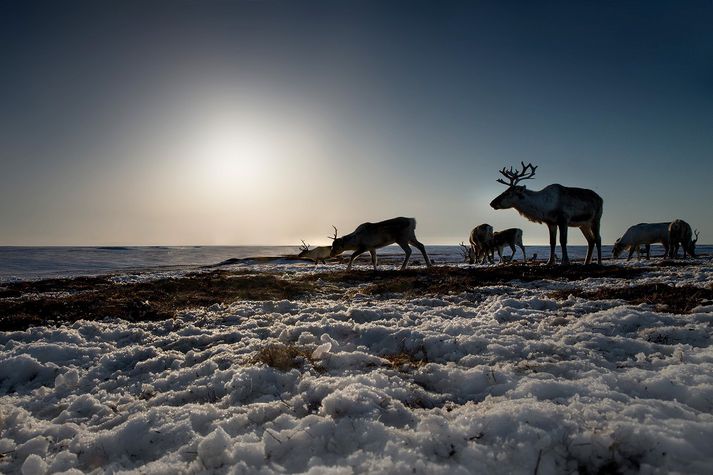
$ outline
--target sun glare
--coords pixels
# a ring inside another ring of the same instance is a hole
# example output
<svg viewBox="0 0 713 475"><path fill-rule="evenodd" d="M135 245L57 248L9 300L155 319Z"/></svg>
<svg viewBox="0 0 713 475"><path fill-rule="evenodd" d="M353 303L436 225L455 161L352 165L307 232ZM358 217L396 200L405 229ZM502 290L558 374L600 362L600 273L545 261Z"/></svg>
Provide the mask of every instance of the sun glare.
<svg viewBox="0 0 713 475"><path fill-rule="evenodd" d="M258 185L269 168L273 158L272 142L265 132L256 127L235 126L229 123L213 125L204 129L195 142L195 151L193 155L196 167L200 170L207 186L219 186L234 185L251 188Z"/></svg>

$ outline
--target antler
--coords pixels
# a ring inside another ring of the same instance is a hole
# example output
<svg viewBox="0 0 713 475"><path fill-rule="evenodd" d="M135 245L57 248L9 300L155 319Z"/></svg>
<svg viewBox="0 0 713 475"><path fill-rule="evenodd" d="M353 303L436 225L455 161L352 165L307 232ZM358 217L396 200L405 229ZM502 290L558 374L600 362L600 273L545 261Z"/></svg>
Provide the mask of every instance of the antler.
<svg viewBox="0 0 713 475"><path fill-rule="evenodd" d="M338 235L337 229L333 224L332 226L334 230L334 236L328 236L329 239L336 240L337 238L337 233Z"/></svg>
<svg viewBox="0 0 713 475"><path fill-rule="evenodd" d="M464 259L464 260L468 260L470 256L470 248L465 245L463 241L460 244L460 250Z"/></svg>
<svg viewBox="0 0 713 475"><path fill-rule="evenodd" d="M523 161L521 163L522 167L521 171L514 170L512 166L508 170L504 167L500 172L503 176L509 180L509 183L501 179L495 180L500 183L504 184L510 187L517 185L521 181L527 179L532 179L535 173L537 166L533 166L530 162L526 166Z"/></svg>
<svg viewBox="0 0 713 475"><path fill-rule="evenodd" d="M695 238L693 241L694 243L698 241L699 236L699 232L696 228L695 232L694 230Z"/></svg>
<svg viewBox="0 0 713 475"><path fill-rule="evenodd" d="M303 241L305 240L301 240L302 244L303 245L299 247L300 251L309 251L309 244L307 244Z"/></svg>

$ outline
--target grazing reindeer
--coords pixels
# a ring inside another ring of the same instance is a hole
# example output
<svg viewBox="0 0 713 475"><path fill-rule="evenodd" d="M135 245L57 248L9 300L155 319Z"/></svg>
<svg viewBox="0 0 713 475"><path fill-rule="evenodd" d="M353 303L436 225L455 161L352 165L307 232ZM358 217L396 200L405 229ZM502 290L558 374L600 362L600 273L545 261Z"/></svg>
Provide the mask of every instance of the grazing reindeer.
<svg viewBox="0 0 713 475"><path fill-rule="evenodd" d="M492 239L493 233L493 227L485 223L477 226L471 231L469 240L475 261L480 261L479 264L484 264L486 259L487 258L491 264L494 262L492 249L488 249L487 243Z"/></svg>
<svg viewBox="0 0 713 475"><path fill-rule="evenodd" d="M677 257L679 246L681 246L683 250L683 256L685 259L687 252L691 257L695 257L695 246L699 236L698 230L695 230L695 239L692 239L692 234L691 227L687 222L677 219L670 223L668 230L669 236L669 256L673 258Z"/></svg>
<svg viewBox="0 0 713 475"><path fill-rule="evenodd" d="M310 250L308 245L302 239L302 246L299 248L301 252L298 255L298 257L303 258L314 260L315 266L321 260L323 264L326 264L326 259L330 257L331 246L319 246L314 248Z"/></svg>
<svg viewBox="0 0 713 475"><path fill-rule="evenodd" d="M470 264L474 264L476 256L471 246L466 246L463 241L460 244L460 251L463 258L463 262L467 262Z"/></svg>
<svg viewBox="0 0 713 475"><path fill-rule="evenodd" d="M522 162L522 171L507 170L503 168L500 172L509 182L499 179L497 181L508 186L507 190L494 199L490 204L493 209L515 208L521 215L534 222L545 223L548 227L550 238L550 257L546 265L555 265L555 250L557 229L559 228L562 253L562 264L570 264L566 248L568 227L579 227L588 243L588 249L585 264L591 263L594 246L597 247L598 261L601 265L601 247L600 222L603 210L603 199L592 190L562 186L558 184L552 184L539 191L532 191L517 185L520 181L533 178L537 167L530 164L526 165Z"/></svg>
<svg viewBox="0 0 713 475"><path fill-rule="evenodd" d="M501 262L510 262L513 260L516 250L516 245L522 250L523 256L523 262L527 261L526 252L522 240L522 230L518 228L510 228L499 232L495 232L492 238L487 244L488 248L497 250L499 258ZM508 259L503 259L502 251L505 245L510 246L512 253Z"/></svg>
<svg viewBox="0 0 713 475"><path fill-rule="evenodd" d="M641 259L641 245L643 245L646 253L646 259L650 259L650 244L655 243L661 243L665 250L665 255L669 254L669 227L670 223L666 222L660 223L642 223L629 227L623 236L615 241L612 251L613 258L618 258L621 253L626 249L629 251L627 261L630 260L634 252L638 253L636 258Z"/></svg>
<svg viewBox="0 0 713 475"><path fill-rule="evenodd" d="M400 270L404 270L407 265L412 252L409 245L413 245L421 251L427 266L431 268L431 262L426 252L424 245L418 241L415 235L416 220L412 218L399 217L376 223L364 223L358 226L355 231L339 238L337 236L337 229L333 225L334 233L330 256L336 256L347 250L354 250L349 260L347 271L351 269L353 260L358 256L367 251L371 254L374 271L377 267L377 260L376 249L395 243L403 249L406 255Z"/></svg>

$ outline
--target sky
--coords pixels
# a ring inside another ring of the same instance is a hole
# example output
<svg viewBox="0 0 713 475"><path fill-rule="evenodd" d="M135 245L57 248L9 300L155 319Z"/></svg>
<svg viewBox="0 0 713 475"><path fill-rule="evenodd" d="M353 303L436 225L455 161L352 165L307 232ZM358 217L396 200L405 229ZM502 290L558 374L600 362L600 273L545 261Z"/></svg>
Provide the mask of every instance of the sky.
<svg viewBox="0 0 713 475"><path fill-rule="evenodd" d="M382 2L378 1L170 1L102 2L1 2L0 14L0 245L255 245L328 244L333 225L345 234L361 223L408 215L417 219L417 237L426 244L458 244L477 224L523 228L525 244L547 243L547 227L529 222L513 210L492 210L488 203L506 188L496 181L501 167L531 162L539 167L527 188L540 189L551 183L594 189L603 198L602 239L609 245L632 224L684 219L700 231L702 243L713 243L713 1ZM570 231L569 243L585 243L579 231Z"/></svg>

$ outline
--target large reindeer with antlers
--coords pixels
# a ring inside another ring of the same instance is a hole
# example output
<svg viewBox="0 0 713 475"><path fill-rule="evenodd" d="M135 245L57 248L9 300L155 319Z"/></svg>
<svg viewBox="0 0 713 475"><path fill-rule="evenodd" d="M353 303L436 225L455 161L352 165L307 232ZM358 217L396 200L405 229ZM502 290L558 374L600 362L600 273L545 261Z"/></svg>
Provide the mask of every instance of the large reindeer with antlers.
<svg viewBox="0 0 713 475"><path fill-rule="evenodd" d="M497 181L508 186L507 190L494 199L490 204L493 209L515 208L521 215L534 222L545 223L548 227L550 239L550 255L547 265L555 265L555 250L557 229L559 228L562 253L562 264L568 264L569 260L566 247L568 227L579 227L588 243L588 249L585 264L591 263L593 251L596 243L599 264L601 264L601 247L600 222L603 210L603 200L596 192L587 189L567 187L557 184L550 185L539 191L528 190L517 183L533 177L538 166L521 162L522 171L503 168L500 172L509 182L499 179Z"/></svg>
<svg viewBox="0 0 713 475"><path fill-rule="evenodd" d="M348 250L354 250L349 260L347 271L351 269L353 260L364 252L369 251L371 255L374 271L377 267L377 260L376 249L396 243L404 250L406 256L401 267L401 271L407 266L411 253L410 244L416 247L421 251L427 266L431 268L431 263L423 244L418 241L415 235L416 220L412 218L399 217L375 223L364 223L358 226L355 231L339 238L337 236L337 228L333 226L334 232L333 242L330 256L334 257Z"/></svg>

